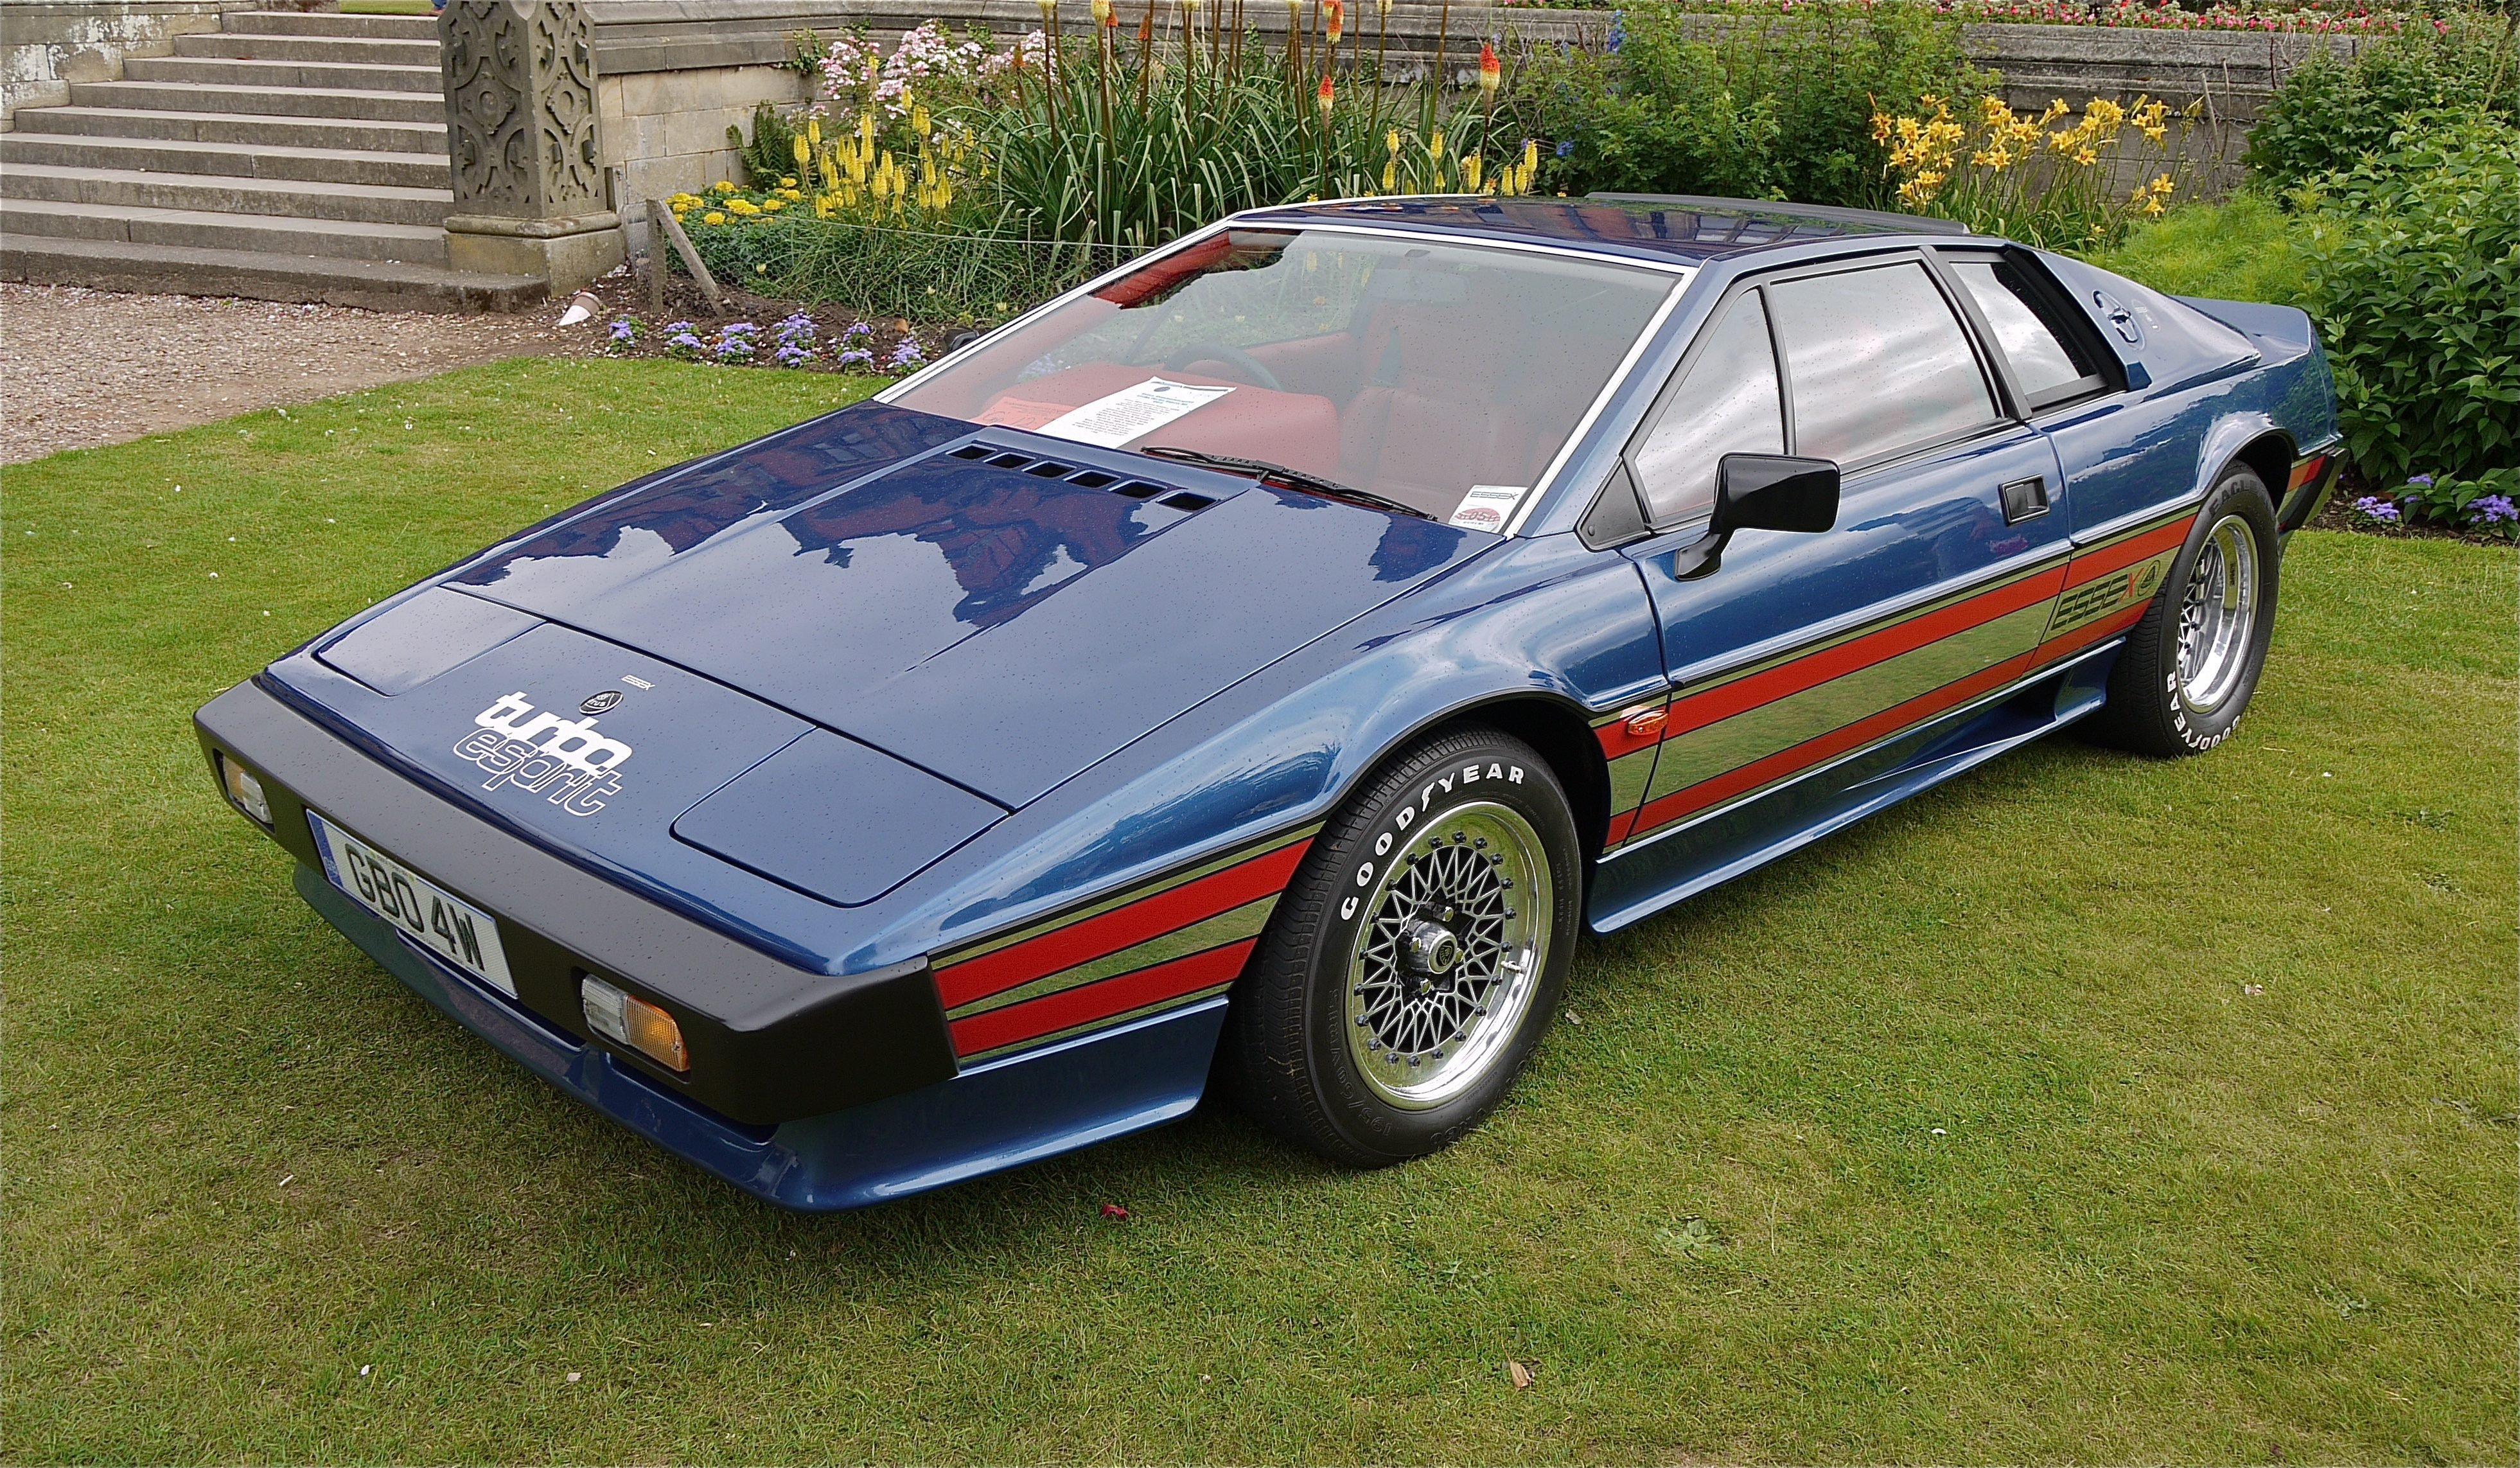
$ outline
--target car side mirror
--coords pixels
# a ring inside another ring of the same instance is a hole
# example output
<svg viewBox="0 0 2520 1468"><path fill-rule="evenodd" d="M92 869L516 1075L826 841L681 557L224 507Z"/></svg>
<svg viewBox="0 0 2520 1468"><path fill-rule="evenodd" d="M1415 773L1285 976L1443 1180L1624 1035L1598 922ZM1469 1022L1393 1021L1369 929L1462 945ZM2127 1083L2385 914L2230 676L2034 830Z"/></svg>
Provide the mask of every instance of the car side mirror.
<svg viewBox="0 0 2520 1468"><path fill-rule="evenodd" d="M1838 466L1831 461L1791 456L1732 453L1719 460L1716 500L1705 536L1677 554L1674 575L1681 580L1702 576L1717 571L1722 553L1733 533L1746 528L1817 534L1834 528L1842 481Z"/></svg>

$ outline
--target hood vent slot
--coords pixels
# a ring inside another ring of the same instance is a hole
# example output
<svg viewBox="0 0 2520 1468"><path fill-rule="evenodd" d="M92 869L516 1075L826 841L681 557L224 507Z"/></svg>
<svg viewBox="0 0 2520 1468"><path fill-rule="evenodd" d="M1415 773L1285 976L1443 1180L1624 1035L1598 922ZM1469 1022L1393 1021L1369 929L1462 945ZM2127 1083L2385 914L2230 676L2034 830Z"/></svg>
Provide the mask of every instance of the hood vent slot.
<svg viewBox="0 0 2520 1468"><path fill-rule="evenodd" d="M1187 513L1204 509L1217 502L1214 496L1145 481L1131 480L1101 470L1080 468L994 444L971 443L950 451L946 456L970 463L984 461L988 467L1024 473L1029 476L1058 480L1089 489L1104 489L1133 499L1148 500Z"/></svg>

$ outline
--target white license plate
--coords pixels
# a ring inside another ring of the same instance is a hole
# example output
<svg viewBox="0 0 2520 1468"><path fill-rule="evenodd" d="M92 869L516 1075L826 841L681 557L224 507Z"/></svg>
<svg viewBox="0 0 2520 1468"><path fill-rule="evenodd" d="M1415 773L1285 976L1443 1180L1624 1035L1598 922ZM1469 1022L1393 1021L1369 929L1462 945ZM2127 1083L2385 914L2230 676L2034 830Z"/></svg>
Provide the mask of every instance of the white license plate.
<svg viewBox="0 0 2520 1468"><path fill-rule="evenodd" d="M309 817L325 861L327 875L336 886L393 926L409 940L425 947L512 999L517 993L498 937L495 919L395 859L310 810Z"/></svg>

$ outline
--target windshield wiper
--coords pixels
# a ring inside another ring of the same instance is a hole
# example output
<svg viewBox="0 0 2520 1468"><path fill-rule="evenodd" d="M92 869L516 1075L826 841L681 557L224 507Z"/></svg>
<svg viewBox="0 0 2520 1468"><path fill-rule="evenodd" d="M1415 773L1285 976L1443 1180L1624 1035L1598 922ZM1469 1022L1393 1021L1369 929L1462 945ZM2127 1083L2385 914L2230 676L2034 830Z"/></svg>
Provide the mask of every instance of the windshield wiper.
<svg viewBox="0 0 2520 1468"><path fill-rule="evenodd" d="M1170 445L1153 445L1137 450L1148 455L1204 467L1250 474L1265 481L1276 481L1289 486L1389 512L1431 521L1436 517L1405 503L1323 477L1266 460L1209 453L1204 451Z"/></svg>

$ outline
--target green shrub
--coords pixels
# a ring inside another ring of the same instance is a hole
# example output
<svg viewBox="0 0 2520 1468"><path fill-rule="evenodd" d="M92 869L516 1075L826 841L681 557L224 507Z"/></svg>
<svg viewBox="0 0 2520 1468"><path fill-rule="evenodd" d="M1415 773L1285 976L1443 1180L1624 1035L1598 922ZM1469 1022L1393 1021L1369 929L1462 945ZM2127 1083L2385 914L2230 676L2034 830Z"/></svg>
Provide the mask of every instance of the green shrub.
<svg viewBox="0 0 2520 1468"><path fill-rule="evenodd" d="M2469 479L2520 462L2520 127L2490 112L2411 114L2375 156L2324 178L2304 197L2321 224L2307 235L2304 294L2335 366L2341 424L2351 452L2366 478L2384 483L2418 471Z"/></svg>
<svg viewBox="0 0 2520 1468"><path fill-rule="evenodd" d="M2370 38L2351 63L2319 48L2279 85L2249 136L2246 161L2261 182L2284 193L2356 161L2387 146L2401 116L2416 110L2478 108L2520 121L2520 60L2514 57L2513 25L2520 13L2452 10L2441 17L2438 28L2416 23L2396 34Z"/></svg>
<svg viewBox="0 0 2520 1468"><path fill-rule="evenodd" d="M1892 204L1895 186L1884 179L1885 150L1873 131L1875 112L1914 113L1923 98L1967 99L1990 89L1995 78L1969 68L1960 51L1958 22L1912 0L1884 0L1863 7L1826 5L1758 16L1692 16L1659 4L1627 9L1614 18L1602 53L1580 49L1541 53L1523 83L1514 113L1524 132L1556 144L1543 167L1541 189L1575 194L1600 190L1720 195L1874 207Z"/></svg>

